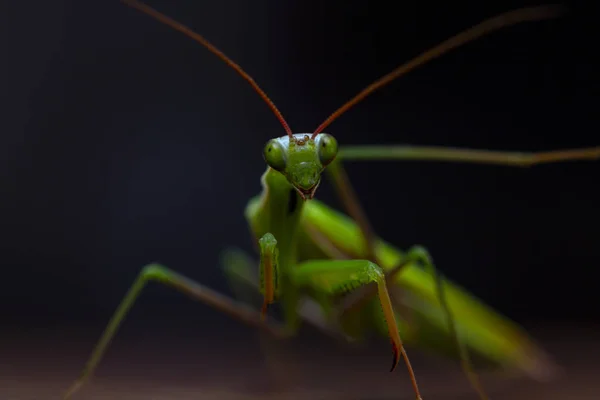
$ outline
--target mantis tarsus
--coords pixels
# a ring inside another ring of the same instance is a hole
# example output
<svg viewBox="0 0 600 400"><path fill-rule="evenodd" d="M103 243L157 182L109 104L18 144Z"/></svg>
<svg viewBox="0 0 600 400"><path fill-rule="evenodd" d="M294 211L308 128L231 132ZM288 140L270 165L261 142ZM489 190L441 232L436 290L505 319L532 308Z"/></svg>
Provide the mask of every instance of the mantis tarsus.
<svg viewBox="0 0 600 400"><path fill-rule="evenodd" d="M426 248L416 246L405 252L401 252L379 238L372 228L341 164L342 160L427 160L525 166L543 163L600 158L600 147L540 153L511 153L494 151L410 146L356 146L339 148L336 139L322 131L350 108L374 91L415 68L459 46L498 29L518 23L555 17L561 10L557 7L534 7L509 12L487 20L451 38L399 67L370 85L332 114L312 133L294 134L275 105L250 76L235 63L200 35L148 6L133 0L122 1L196 40L235 70L251 85L276 115L287 134L267 142L263 156L268 166L261 179L263 192L249 201L245 214L260 250L259 280L249 264L231 252L227 258L226 271L231 280L248 282L258 288L265 299L260 311L199 284L161 265L153 264L145 267L118 308L95 348L79 380L70 388L65 397L70 397L92 374L125 316L148 281L157 281L173 287L234 317L278 337L288 337L297 331L302 318L350 337L359 338L367 331L374 330L390 338L393 350L392 371L402 355L408 370L416 398L422 399L415 375L403 345L400 332L412 343L434 347L443 341L426 342L420 339L429 335L451 341L471 384L483 400L487 397L469 360L469 352L502 366L521 370L532 375L542 373L545 354L521 329L439 275ZM344 215L313 199L325 170L328 174L348 214ZM283 311L283 324L267 318L268 305L279 300ZM299 313L301 302L307 299L314 302L323 310L320 316ZM399 309L409 310L414 318L408 324ZM469 340L460 339L466 331ZM414 334L414 323L420 334Z"/></svg>

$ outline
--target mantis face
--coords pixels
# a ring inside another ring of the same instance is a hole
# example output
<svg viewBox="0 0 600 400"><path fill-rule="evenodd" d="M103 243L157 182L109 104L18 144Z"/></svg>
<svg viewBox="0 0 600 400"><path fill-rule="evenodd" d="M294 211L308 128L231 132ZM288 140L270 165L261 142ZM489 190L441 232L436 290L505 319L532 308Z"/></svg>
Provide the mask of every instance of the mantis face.
<svg viewBox="0 0 600 400"><path fill-rule="evenodd" d="M292 186L296 189L303 199L308 200L313 198L321 179L321 174L327 165L335 159L338 149L337 142L333 136L321 132L314 139L308 134L298 134L288 135L270 140L265 146L263 153L266 162L273 169L284 175Z"/></svg>

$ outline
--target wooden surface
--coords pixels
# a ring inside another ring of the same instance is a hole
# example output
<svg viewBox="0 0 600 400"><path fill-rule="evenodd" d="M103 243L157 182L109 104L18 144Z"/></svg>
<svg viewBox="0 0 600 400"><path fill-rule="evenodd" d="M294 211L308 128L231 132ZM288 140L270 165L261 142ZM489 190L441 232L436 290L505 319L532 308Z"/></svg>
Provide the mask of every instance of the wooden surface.
<svg viewBox="0 0 600 400"><path fill-rule="evenodd" d="M84 387L74 399L89 400L110 399L114 400L261 399L413 399L403 364L391 375L388 371L391 355L386 343L367 349L352 349L323 340L273 347L277 357L266 363L256 337L230 335L209 340L198 340L151 337L133 338L116 340L90 383ZM40 339L39 332L25 332L0 338L0 400L57 400L80 371L95 339L92 335L80 332L53 330ZM551 332L543 342L564 369L552 382L538 383L523 379L486 377L486 384L494 400L510 399L561 400L600 400L600 335L598 330L588 329L584 331L564 330ZM411 355L425 399L477 399L456 367L413 351ZM279 385L275 385L273 375L267 374L269 364L279 377Z"/></svg>

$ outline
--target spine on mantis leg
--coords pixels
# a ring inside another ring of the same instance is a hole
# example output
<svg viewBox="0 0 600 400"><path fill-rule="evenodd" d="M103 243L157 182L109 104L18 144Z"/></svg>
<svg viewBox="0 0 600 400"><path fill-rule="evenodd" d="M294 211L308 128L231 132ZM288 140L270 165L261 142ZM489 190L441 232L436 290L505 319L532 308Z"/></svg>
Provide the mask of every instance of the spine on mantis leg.
<svg viewBox="0 0 600 400"><path fill-rule="evenodd" d="M260 290L264 298L263 304L261 310L261 316L263 320L267 317L266 316L268 305L273 303L279 295L279 289L280 285L279 278L279 269L277 241L275 237L271 233L267 233L259 239L260 255Z"/></svg>

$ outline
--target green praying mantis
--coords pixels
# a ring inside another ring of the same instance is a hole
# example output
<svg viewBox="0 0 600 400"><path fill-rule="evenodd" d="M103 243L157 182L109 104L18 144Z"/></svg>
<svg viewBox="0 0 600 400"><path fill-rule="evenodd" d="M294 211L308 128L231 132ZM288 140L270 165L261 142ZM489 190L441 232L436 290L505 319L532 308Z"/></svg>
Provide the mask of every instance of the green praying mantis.
<svg viewBox="0 0 600 400"><path fill-rule="evenodd" d="M543 375L547 357L544 351L518 326L439 274L426 248L415 246L404 253L376 235L359 202L341 161L389 159L479 163L524 167L535 164L600 158L600 147L538 153L514 153L484 150L410 146L340 146L332 135L323 132L332 122L371 93L413 69L455 48L498 29L518 23L555 17L561 11L555 7L536 7L512 11L484 21L427 51L371 84L332 114L312 133L293 133L275 105L252 78L238 65L197 33L144 4L134 0L122 0L128 5L183 33L201 44L232 68L248 82L272 110L285 129L286 135L268 141L262 154L268 166L261 178L262 192L248 202L245 214L260 253L259 273L248 259L236 252L226 253L224 269L230 281L249 284L261 292L264 301L260 310L208 288L158 263L145 266L112 317L79 378L67 392L65 398L71 397L93 373L124 318L148 281L155 281L172 287L233 317L278 338L286 338L295 334L303 321L322 327L329 333L359 340L372 331L390 338L393 352L392 371L403 357L417 399L423 399L403 343L431 349L458 358L469 381L480 398L488 399L470 359L474 356L500 367L535 376ZM314 199L324 171L328 174L342 202L347 214L335 210ZM281 306L283 322L268 318L268 306L277 301ZM321 313L307 313L302 306L307 300L317 305Z"/></svg>

